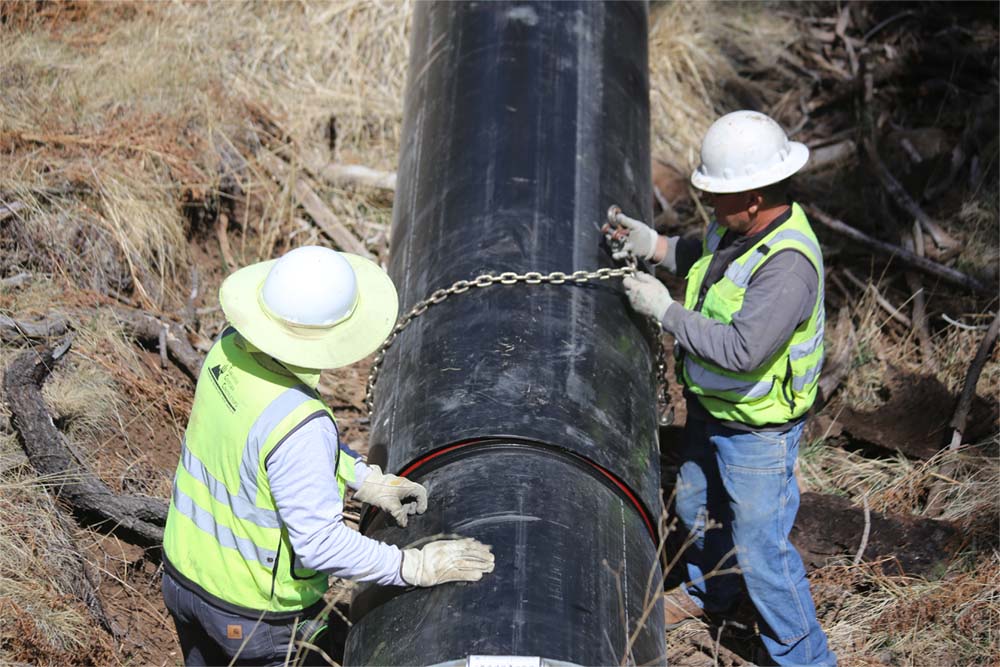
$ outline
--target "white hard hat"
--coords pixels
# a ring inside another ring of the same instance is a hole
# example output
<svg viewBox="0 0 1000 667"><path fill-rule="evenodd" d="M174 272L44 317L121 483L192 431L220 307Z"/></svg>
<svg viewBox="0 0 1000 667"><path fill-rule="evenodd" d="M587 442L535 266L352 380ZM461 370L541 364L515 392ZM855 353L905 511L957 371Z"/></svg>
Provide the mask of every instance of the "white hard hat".
<svg viewBox="0 0 1000 667"><path fill-rule="evenodd" d="M780 182L800 170L808 160L809 150L803 143L789 141L784 131L773 119L762 113L744 110L732 112L721 117L707 131L701 147L701 164L691 176L691 183L698 189L712 193L727 193L742 192Z"/></svg>
<svg viewBox="0 0 1000 667"><path fill-rule="evenodd" d="M398 309L398 298L391 280L377 264L362 257L318 246L305 246L290 251L279 259L253 264L235 272L224 281L220 289L220 303L229 321L253 345L278 360L308 369L326 369L348 365L375 351L394 326Z"/></svg>

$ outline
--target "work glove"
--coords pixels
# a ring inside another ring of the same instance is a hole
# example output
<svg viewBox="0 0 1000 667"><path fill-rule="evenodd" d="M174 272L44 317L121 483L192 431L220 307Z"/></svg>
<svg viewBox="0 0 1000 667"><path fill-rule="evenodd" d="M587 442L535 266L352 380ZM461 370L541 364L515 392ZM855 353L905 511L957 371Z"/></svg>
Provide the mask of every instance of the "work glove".
<svg viewBox="0 0 1000 667"><path fill-rule="evenodd" d="M642 222L623 215L617 209L613 209L616 213L608 212L609 223L602 228L609 243L613 247L612 257L616 260L624 259L630 255L643 260L649 260L653 258L656 248L658 235L653 229ZM611 224L620 225L615 229L611 229ZM618 246L614 242L623 239Z"/></svg>
<svg viewBox="0 0 1000 667"><path fill-rule="evenodd" d="M631 276L626 276L623 281L626 294L633 309L639 313L655 319L657 323L661 323L666 312L673 300L666 286L650 274L639 272Z"/></svg>
<svg viewBox="0 0 1000 667"><path fill-rule="evenodd" d="M428 587L447 582L462 581L479 581L485 573L493 572L494 566L494 558L491 547L471 538L445 539L431 542L419 549L403 549L401 569L401 576L408 585Z"/></svg>
<svg viewBox="0 0 1000 667"><path fill-rule="evenodd" d="M400 526L406 527L409 514L422 514L427 508L427 491L422 485L398 476L382 472L378 465L369 465L370 472L353 496L358 500L375 506L391 514ZM404 505L402 501L407 498L414 499Z"/></svg>

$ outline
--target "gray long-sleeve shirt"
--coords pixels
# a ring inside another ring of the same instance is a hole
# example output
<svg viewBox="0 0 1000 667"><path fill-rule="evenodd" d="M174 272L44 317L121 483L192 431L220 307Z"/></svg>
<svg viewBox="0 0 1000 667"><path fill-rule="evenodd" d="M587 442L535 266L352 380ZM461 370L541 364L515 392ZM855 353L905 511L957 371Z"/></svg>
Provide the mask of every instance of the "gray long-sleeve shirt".
<svg viewBox="0 0 1000 667"><path fill-rule="evenodd" d="M752 371L767 362L792 335L795 329L811 315L819 287L818 274L810 261L800 252L788 250L770 256L753 276L746 291L741 309L733 315L731 323L725 324L688 309L676 301L669 306L662 320L662 325L685 351L724 369L743 373ZM686 275L701 253L701 241L668 236L668 253L660 265L676 275ZM710 273L721 276L726 266L787 218L783 216L758 235L748 237L727 231L715 253L719 265ZM708 418L707 413L693 396L688 397L689 418Z"/></svg>

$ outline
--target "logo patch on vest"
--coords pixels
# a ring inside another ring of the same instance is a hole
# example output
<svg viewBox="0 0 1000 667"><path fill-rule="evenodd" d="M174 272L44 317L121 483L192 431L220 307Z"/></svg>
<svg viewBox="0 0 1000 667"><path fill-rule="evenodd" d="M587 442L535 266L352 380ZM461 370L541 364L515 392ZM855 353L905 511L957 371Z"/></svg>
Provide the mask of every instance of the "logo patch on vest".
<svg viewBox="0 0 1000 667"><path fill-rule="evenodd" d="M227 638L230 639L239 640L243 638L243 629L241 625L235 624L228 624L227 627Z"/></svg>
<svg viewBox="0 0 1000 667"><path fill-rule="evenodd" d="M232 366L231 364L218 364L209 368L209 373L214 385L221 395L229 408L232 412L236 412L237 407L237 403L235 399L235 389L234 382L230 373Z"/></svg>

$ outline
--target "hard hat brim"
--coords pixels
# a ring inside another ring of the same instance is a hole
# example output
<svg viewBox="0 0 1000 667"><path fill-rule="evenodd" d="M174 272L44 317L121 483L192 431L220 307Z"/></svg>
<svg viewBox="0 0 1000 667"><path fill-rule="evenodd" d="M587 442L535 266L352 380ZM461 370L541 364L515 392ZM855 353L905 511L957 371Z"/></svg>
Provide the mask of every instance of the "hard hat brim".
<svg viewBox="0 0 1000 667"><path fill-rule="evenodd" d="M358 303L350 317L328 328L293 329L268 315L261 307L258 296L265 279L276 260L265 261L242 268L227 277L220 288L219 296L220 304L228 320L245 338L262 351L280 361L308 369L332 369L349 365L366 357L378 349L395 325L399 307L397 292L389 276L375 262L351 253L340 253L350 264L357 279Z"/></svg>
<svg viewBox="0 0 1000 667"><path fill-rule="evenodd" d="M701 191L717 194L724 194L748 191L777 183L791 176L800 170L807 163L809 156L809 148L800 142L789 142L790 150L788 157L783 161L770 169L746 176L729 179L708 176L697 170L693 172L690 179L693 186Z"/></svg>

